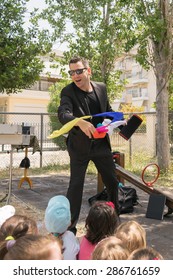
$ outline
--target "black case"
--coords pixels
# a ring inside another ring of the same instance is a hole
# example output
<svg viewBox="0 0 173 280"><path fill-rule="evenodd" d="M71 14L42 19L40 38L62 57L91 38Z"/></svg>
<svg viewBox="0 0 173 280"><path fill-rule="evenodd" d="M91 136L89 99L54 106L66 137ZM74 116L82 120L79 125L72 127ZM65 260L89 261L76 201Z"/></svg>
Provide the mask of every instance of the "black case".
<svg viewBox="0 0 173 280"><path fill-rule="evenodd" d="M137 115L134 114L127 122L127 125L123 126L119 133L119 135L120 135L127 140L129 140L129 139L136 130L139 127L143 120Z"/></svg>

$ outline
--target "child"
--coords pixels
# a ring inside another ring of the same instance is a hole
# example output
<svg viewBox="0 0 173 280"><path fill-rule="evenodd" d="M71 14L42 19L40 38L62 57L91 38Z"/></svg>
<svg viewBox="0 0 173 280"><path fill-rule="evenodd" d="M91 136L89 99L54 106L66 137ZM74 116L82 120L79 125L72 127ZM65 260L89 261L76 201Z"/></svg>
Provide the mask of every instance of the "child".
<svg viewBox="0 0 173 280"><path fill-rule="evenodd" d="M26 235L16 240L12 240L8 241L7 242L6 246L8 250L4 257L4 260L61 260L63 259L62 250L62 242L57 238L51 235L44 236L40 235Z"/></svg>
<svg viewBox="0 0 173 280"><path fill-rule="evenodd" d="M9 240L14 242L15 241L19 238L26 235L27 234L31 234L36 235L38 234L38 230L36 222L32 219L28 217L21 215L13 215L13 216L7 219L2 225L0 229L0 259L3 259L5 255L7 252L7 248L6 244Z"/></svg>
<svg viewBox="0 0 173 280"><path fill-rule="evenodd" d="M143 248L137 249L131 253L128 259L129 260L163 260L163 257L158 251L151 247L145 247L147 248Z"/></svg>
<svg viewBox="0 0 173 280"><path fill-rule="evenodd" d="M109 237L102 239L96 246L92 254L92 260L127 260L129 256L129 252L127 248L124 246L122 241L114 236L109 236Z"/></svg>
<svg viewBox="0 0 173 280"><path fill-rule="evenodd" d="M146 246L146 232L144 228L137 222L133 220L132 221L128 221L121 224L117 229L115 234L117 238L119 238L128 249L130 253L139 248L145 248Z"/></svg>
<svg viewBox="0 0 173 280"><path fill-rule="evenodd" d="M47 231L55 236L59 237L62 239L64 252L63 253L64 260L75 260L77 255L79 251L79 241L71 231L68 231L68 228L71 224L71 220L70 205L68 200L65 196L61 195L58 195L53 197L49 200L48 205L45 211L45 226Z"/></svg>
<svg viewBox="0 0 173 280"><path fill-rule="evenodd" d="M32 219L26 216L22 215L13 215L13 216L7 219L6 220L2 225L0 229L0 241L4 241L8 236L13 236L14 239L16 239L26 234L38 234L38 232L37 223Z"/></svg>
<svg viewBox="0 0 173 280"><path fill-rule="evenodd" d="M99 241L106 237L114 234L116 229L119 224L119 218L114 208L114 204L112 202L98 201L91 206L90 210L86 219L85 228L86 228L86 232L85 236L81 237L80 240L80 250L78 255L78 259L81 260L87 260L91 259L91 255L95 247Z"/></svg>

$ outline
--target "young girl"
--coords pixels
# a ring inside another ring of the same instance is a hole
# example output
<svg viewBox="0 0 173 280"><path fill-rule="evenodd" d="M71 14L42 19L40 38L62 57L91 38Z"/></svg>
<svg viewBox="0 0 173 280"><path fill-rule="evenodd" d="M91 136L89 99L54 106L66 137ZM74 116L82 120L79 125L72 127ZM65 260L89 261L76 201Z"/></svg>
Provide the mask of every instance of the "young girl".
<svg viewBox="0 0 173 280"><path fill-rule="evenodd" d="M87 216L85 226L86 230L86 234L82 237L80 239L80 250L78 255L78 259L81 260L87 260L91 259L91 255L95 247L99 241L106 237L114 234L116 229L119 224L119 218L114 208L114 204L112 202L98 201L91 206L91 207Z"/></svg>
<svg viewBox="0 0 173 280"><path fill-rule="evenodd" d="M13 236L15 239L26 234L38 234L38 232L37 223L32 219L26 216L22 215L13 215L13 216L7 219L2 225L0 229L0 241L4 241L7 236Z"/></svg>
<svg viewBox="0 0 173 280"><path fill-rule="evenodd" d="M17 240L19 238L26 235L27 234L31 234L36 235L38 234L38 230L36 222L32 219L28 217L21 215L13 215L13 216L7 219L2 225L0 229L0 259L3 259L8 250L6 245L7 241L12 240L13 242Z"/></svg>
<svg viewBox="0 0 173 280"><path fill-rule="evenodd" d="M7 252L4 257L4 260L61 260L63 259L62 250L62 242L57 238L51 235L43 236L45 235L31 235L31 234L18 238L20 239L14 240L10 240L6 242Z"/></svg>
<svg viewBox="0 0 173 280"><path fill-rule="evenodd" d="M131 260L163 260L163 257L158 251L151 247L147 247L145 248L141 248L137 249L131 253L128 259Z"/></svg>
<svg viewBox="0 0 173 280"><path fill-rule="evenodd" d="M68 230L68 228L71 224L71 220L70 205L68 200L65 196L61 195L58 195L53 197L49 200L48 205L45 211L45 226L47 231L51 234L62 239L63 243L63 251L64 249L63 256L64 260L76 260L77 255L79 251L79 242L74 233Z"/></svg>
<svg viewBox="0 0 173 280"><path fill-rule="evenodd" d="M102 239L96 246L92 254L92 260L127 260L129 255L129 253L128 249L124 246L122 241L114 236L109 236L109 237Z"/></svg>
<svg viewBox="0 0 173 280"><path fill-rule="evenodd" d="M146 246L146 232L144 228L137 222L133 220L122 223L117 229L116 232L116 237L119 238L128 249L130 253L139 248L145 248Z"/></svg>

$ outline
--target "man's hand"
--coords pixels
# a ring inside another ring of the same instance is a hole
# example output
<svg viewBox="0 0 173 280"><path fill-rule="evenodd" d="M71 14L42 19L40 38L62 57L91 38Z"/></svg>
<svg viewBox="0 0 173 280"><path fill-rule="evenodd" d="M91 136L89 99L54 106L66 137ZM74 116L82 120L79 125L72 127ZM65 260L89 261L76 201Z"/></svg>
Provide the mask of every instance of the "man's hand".
<svg viewBox="0 0 173 280"><path fill-rule="evenodd" d="M77 126L90 138L92 138L93 133L97 130L95 128L90 122L83 120L79 120L76 125Z"/></svg>

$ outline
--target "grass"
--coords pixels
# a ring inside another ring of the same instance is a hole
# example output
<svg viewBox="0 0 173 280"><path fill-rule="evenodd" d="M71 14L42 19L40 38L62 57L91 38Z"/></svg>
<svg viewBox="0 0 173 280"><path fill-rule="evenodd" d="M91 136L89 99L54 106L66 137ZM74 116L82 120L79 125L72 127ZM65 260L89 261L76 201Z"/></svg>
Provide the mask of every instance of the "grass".
<svg viewBox="0 0 173 280"><path fill-rule="evenodd" d="M141 154L133 154L133 164L129 162L128 158L129 157L125 155L125 168L140 177L141 177L142 171L145 167L148 164L152 162L152 163L156 163L156 159L154 158L149 157L149 155L140 153ZM29 168L28 172L28 176L42 175L43 174L47 175L63 173L69 173L70 175L70 168L69 164L64 165L60 165L52 164L54 165L50 165L40 168ZM161 172L157 181L154 185L154 186L173 187L173 163L172 161L170 169L165 173ZM96 175L97 171L95 165L91 162L90 162L87 170L87 174L92 175ZM19 177L23 177L23 169L19 168L13 168L12 171L12 176ZM9 177L9 169L4 169L6 170L1 170L0 175L0 179L10 178ZM151 175L151 180L153 180L153 178Z"/></svg>
<svg viewBox="0 0 173 280"><path fill-rule="evenodd" d="M153 163L157 163L157 159L153 157L152 159L150 156L143 152L142 154L142 152L139 154L133 154L133 163L132 161L131 165L129 161L126 161L126 166L124 167L128 170L129 170L140 177L142 176L142 172L143 170L148 164ZM157 180L154 184L154 187L158 186L169 187L173 187L173 162L172 160L169 170L166 171L168 172L160 172L159 176ZM151 181L155 180L153 175L154 174L155 174L155 170L153 169L153 174L151 174L150 175Z"/></svg>
<svg viewBox="0 0 173 280"><path fill-rule="evenodd" d="M69 165L58 165L52 164L54 165L48 165L41 168L29 168L28 175L28 176L43 175L41 174L49 175L53 173L53 174L57 173L56 174L63 172L70 172L70 168ZM24 169L18 168L13 168L12 171L12 176L19 177L23 176ZM9 169L4 169L0 171L0 179L10 178L9 177Z"/></svg>

